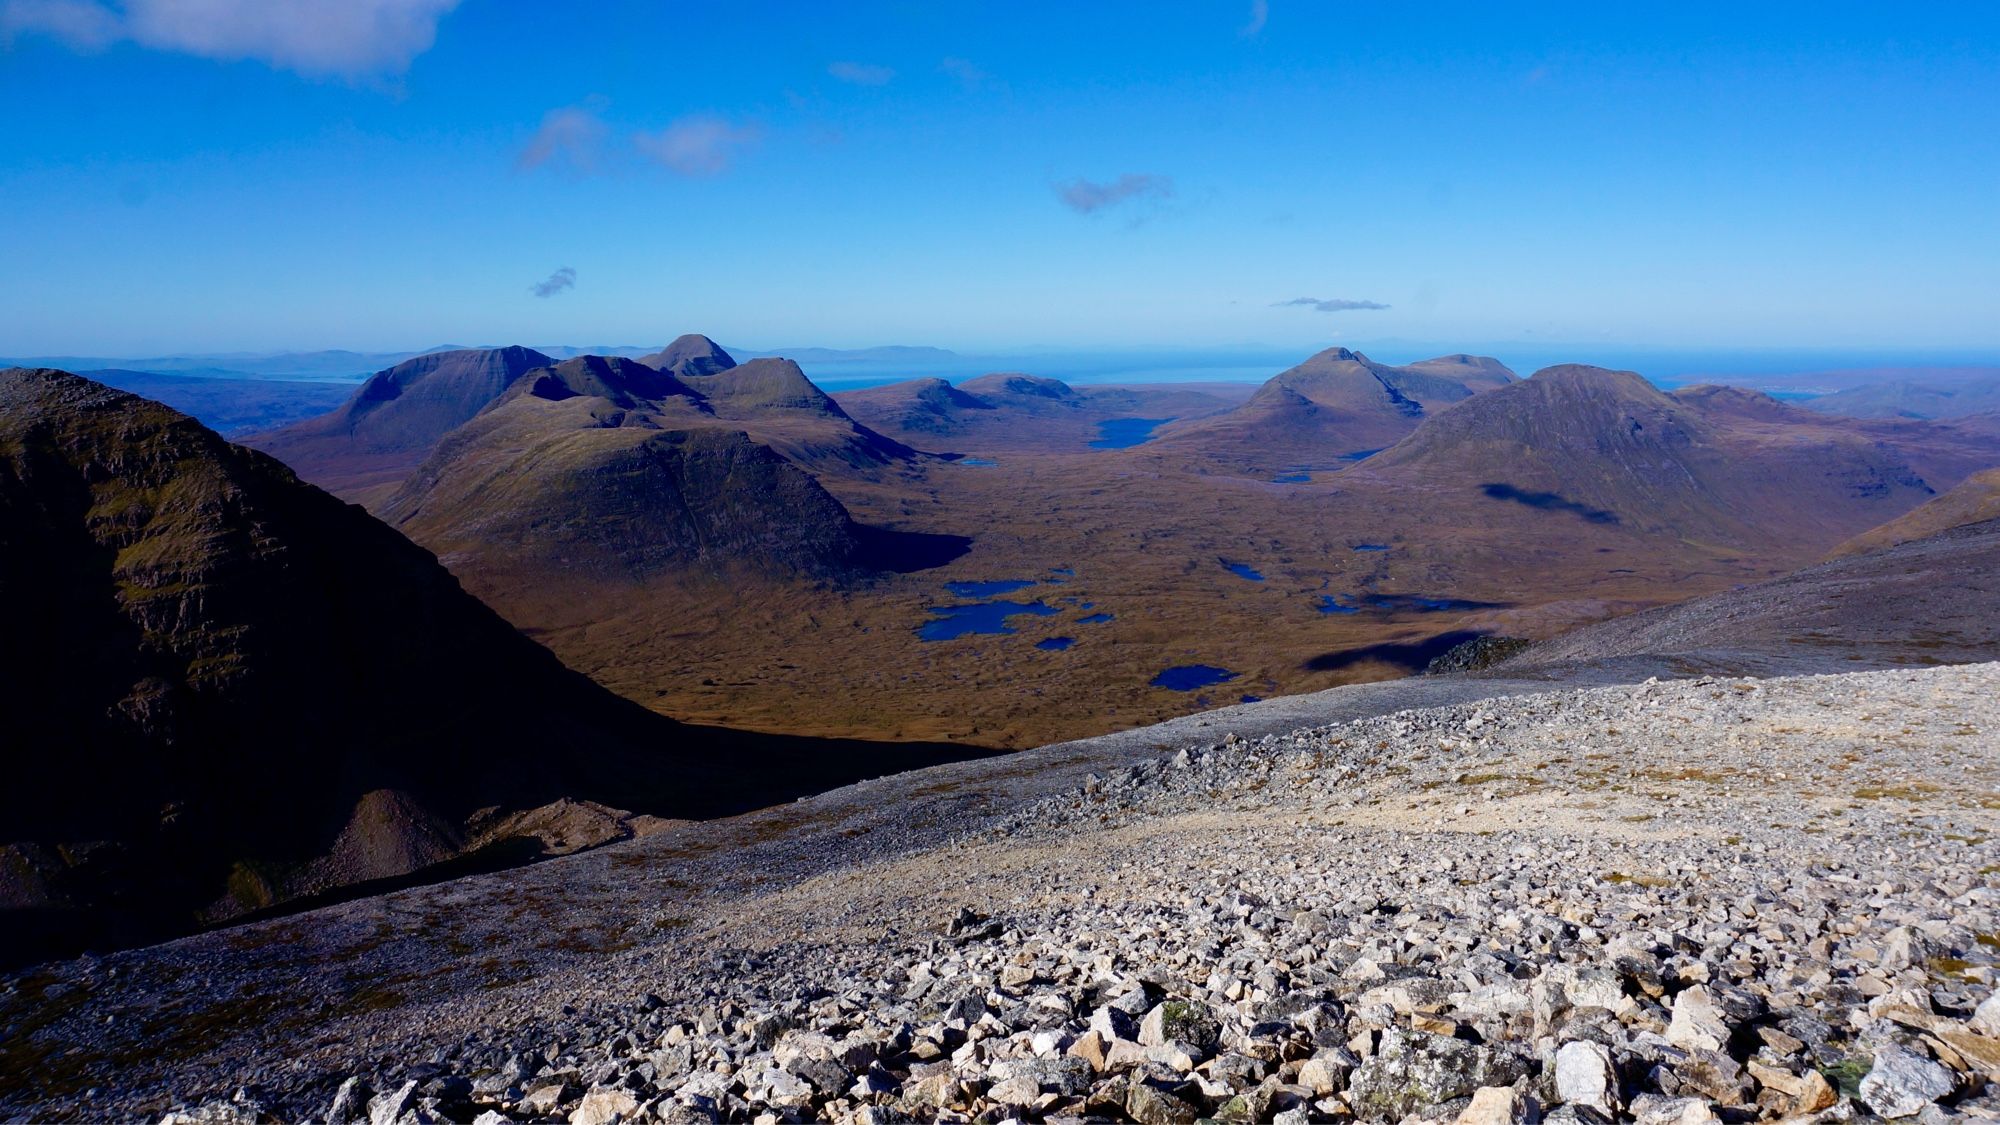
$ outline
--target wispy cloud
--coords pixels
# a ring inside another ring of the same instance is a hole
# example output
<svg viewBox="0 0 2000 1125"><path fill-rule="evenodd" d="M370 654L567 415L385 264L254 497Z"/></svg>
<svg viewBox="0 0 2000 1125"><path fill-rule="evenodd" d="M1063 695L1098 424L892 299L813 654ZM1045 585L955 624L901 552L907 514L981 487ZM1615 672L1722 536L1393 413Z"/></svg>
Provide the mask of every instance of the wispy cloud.
<svg viewBox="0 0 2000 1125"><path fill-rule="evenodd" d="M517 167L524 169L538 168L553 162L566 164L579 171L592 171L597 168L609 129L594 108L587 106L571 106L552 110L545 114L540 126L517 156Z"/></svg>
<svg viewBox="0 0 2000 1125"><path fill-rule="evenodd" d="M636 134L633 142L644 155L677 173L689 176L713 176L725 172L738 152L756 144L761 138L761 131L754 125L733 123L724 118L711 115L690 115L676 120L661 130Z"/></svg>
<svg viewBox="0 0 2000 1125"><path fill-rule="evenodd" d="M1300 297L1289 300L1276 302L1270 307L1306 307L1322 312L1336 312L1356 310L1381 310L1391 308L1386 304L1365 300L1341 299L1320 299L1308 297Z"/></svg>
<svg viewBox="0 0 2000 1125"><path fill-rule="evenodd" d="M312 76L360 77L401 73L434 43L438 23L460 0L190 0L0 0L0 40L25 33L51 36L78 50L99 50L125 40L147 48L222 60L250 59Z"/></svg>
<svg viewBox="0 0 2000 1125"><path fill-rule="evenodd" d="M1239 31L1239 35L1245 38L1255 37L1264 29L1269 17L1269 0L1252 0L1248 22Z"/></svg>
<svg viewBox="0 0 2000 1125"><path fill-rule="evenodd" d="M977 88L990 80L991 75L969 59L953 56L942 59L937 67L939 71L957 78L968 89Z"/></svg>
<svg viewBox="0 0 2000 1125"><path fill-rule="evenodd" d="M851 61L837 61L827 66L827 73L835 79L855 85L870 86L884 86L894 79L896 71L888 67Z"/></svg>
<svg viewBox="0 0 2000 1125"><path fill-rule="evenodd" d="M563 267L556 270L547 278L530 287L530 291L536 298L549 298L573 287L576 280L576 271L570 267Z"/></svg>
<svg viewBox="0 0 2000 1125"><path fill-rule="evenodd" d="M1065 205L1082 214L1091 214L1129 201L1148 198L1170 198L1174 193L1173 181L1169 176L1147 173L1127 173L1112 181L1098 182L1077 178L1056 186L1057 195Z"/></svg>

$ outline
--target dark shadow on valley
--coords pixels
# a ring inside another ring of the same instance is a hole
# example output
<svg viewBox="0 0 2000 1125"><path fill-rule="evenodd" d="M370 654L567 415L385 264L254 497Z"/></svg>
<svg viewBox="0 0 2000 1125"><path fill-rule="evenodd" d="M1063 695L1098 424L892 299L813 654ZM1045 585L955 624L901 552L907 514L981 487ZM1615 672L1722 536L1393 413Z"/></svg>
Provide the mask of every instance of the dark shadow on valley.
<svg viewBox="0 0 2000 1125"><path fill-rule="evenodd" d="M1537 492L1522 490L1510 484L1499 482L1489 482L1480 487L1486 497L1517 503L1540 510L1570 512L1591 523L1602 524L1619 524L1621 518L1613 512L1596 508L1565 498L1555 492Z"/></svg>
<svg viewBox="0 0 2000 1125"><path fill-rule="evenodd" d="M854 531L859 545L858 562L869 569L899 573L909 573L943 566L968 553L974 541L969 536L897 531L857 524Z"/></svg>
<svg viewBox="0 0 2000 1125"><path fill-rule="evenodd" d="M1366 662L1387 663L1413 673L1422 672L1433 660L1461 644L1488 635L1480 631L1459 630L1440 634L1417 642L1388 642L1325 653L1305 661L1303 667L1310 671L1338 671Z"/></svg>

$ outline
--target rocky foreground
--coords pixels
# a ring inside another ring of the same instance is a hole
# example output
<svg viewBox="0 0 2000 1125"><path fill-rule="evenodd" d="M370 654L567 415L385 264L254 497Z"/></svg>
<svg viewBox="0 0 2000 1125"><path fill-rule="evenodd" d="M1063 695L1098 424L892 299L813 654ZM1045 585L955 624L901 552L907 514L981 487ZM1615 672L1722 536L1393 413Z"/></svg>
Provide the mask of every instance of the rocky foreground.
<svg viewBox="0 0 2000 1125"><path fill-rule="evenodd" d="M2000 842L2000 664L1771 680L1696 680L1492 698L1244 739L1224 732L1093 769L1085 754L1046 760L1059 785L1007 802L923 849L853 844L892 826L819 825L827 843L773 856L762 871L704 866L666 836L531 868L539 893L497 875L7 981L7 1018L3 1114L93 1118L168 1113L174 1121L688 1121L1197 1121L1675 1122L2000 1117ZM397 927L446 930L450 913L512 903L517 944L567 924L555 902L565 884L585 914L616 893L651 896L624 941L542 963L526 977L423 996L417 976L448 977L508 949L505 926L420 969L414 936L387 962ZM260 932L365 966L403 991L368 1012L308 999L325 983L260 972ZM214 1030L170 1059L115 1032L163 1012ZM218 1019L216 998L253 991L293 998L262 1022ZM923 794L922 775L876 783L884 794Z"/></svg>

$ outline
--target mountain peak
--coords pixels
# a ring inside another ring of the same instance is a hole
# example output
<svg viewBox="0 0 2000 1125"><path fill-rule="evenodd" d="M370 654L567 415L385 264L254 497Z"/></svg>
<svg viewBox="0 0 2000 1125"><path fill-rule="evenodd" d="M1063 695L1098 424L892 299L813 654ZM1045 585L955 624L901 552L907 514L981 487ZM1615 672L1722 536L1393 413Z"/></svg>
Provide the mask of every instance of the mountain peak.
<svg viewBox="0 0 2000 1125"><path fill-rule="evenodd" d="M714 341L703 334L682 334L660 351L640 358L639 362L674 375L712 375L737 367L737 361Z"/></svg>

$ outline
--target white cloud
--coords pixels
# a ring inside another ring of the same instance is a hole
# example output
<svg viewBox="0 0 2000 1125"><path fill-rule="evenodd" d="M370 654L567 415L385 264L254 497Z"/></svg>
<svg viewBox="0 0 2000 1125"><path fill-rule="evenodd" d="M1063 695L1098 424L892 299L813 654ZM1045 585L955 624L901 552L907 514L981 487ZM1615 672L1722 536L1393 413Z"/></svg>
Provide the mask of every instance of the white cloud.
<svg viewBox="0 0 2000 1125"><path fill-rule="evenodd" d="M309 75L353 77L398 73L433 45L438 23L460 0L117 0L0 0L0 35L28 33L52 36L79 50L96 50L123 40L148 48L222 60L250 59Z"/></svg>
<svg viewBox="0 0 2000 1125"><path fill-rule="evenodd" d="M1130 200L1171 197L1174 193L1173 180L1168 176L1146 173L1126 173L1113 181L1099 182L1078 178L1056 186L1057 194L1064 204L1081 214L1089 214Z"/></svg>
<svg viewBox="0 0 2000 1125"><path fill-rule="evenodd" d="M881 86L888 84L895 76L894 70L884 66L847 61L837 61L827 67L828 74L841 81L856 85Z"/></svg>
<svg viewBox="0 0 2000 1125"><path fill-rule="evenodd" d="M530 287L530 293L539 298L548 298L573 287L576 280L576 270L570 267L561 267L553 272L548 278Z"/></svg>
<svg viewBox="0 0 2000 1125"><path fill-rule="evenodd" d="M688 176L713 176L725 171L739 150L752 146L762 137L756 126L733 124L724 118L708 115L690 115L677 120L657 132L636 134L633 142L642 153L673 171Z"/></svg>
<svg viewBox="0 0 2000 1125"><path fill-rule="evenodd" d="M992 77L986 71L970 60L962 57L945 57L939 64L939 71L954 76L968 89L974 89L986 83Z"/></svg>
<svg viewBox="0 0 2000 1125"><path fill-rule="evenodd" d="M1239 35L1246 38L1254 37L1260 33L1266 24L1269 14L1269 5L1268 0L1252 0L1249 20L1247 24L1239 30Z"/></svg>
<svg viewBox="0 0 2000 1125"><path fill-rule="evenodd" d="M594 171L599 163L608 128L594 110L586 106L571 106L548 111L538 129L517 157L517 166L523 169L537 168L553 162L565 163L577 171Z"/></svg>
<svg viewBox="0 0 2000 1125"><path fill-rule="evenodd" d="M87 51L101 50L122 37L118 16L90 0L0 0L0 39L9 40L22 33L47 35L60 40L77 50Z"/></svg>
<svg viewBox="0 0 2000 1125"><path fill-rule="evenodd" d="M1309 297L1301 297L1273 303L1272 307L1306 307L1321 312L1335 312L1359 310L1384 310L1391 306L1370 300L1344 299L1321 299Z"/></svg>

